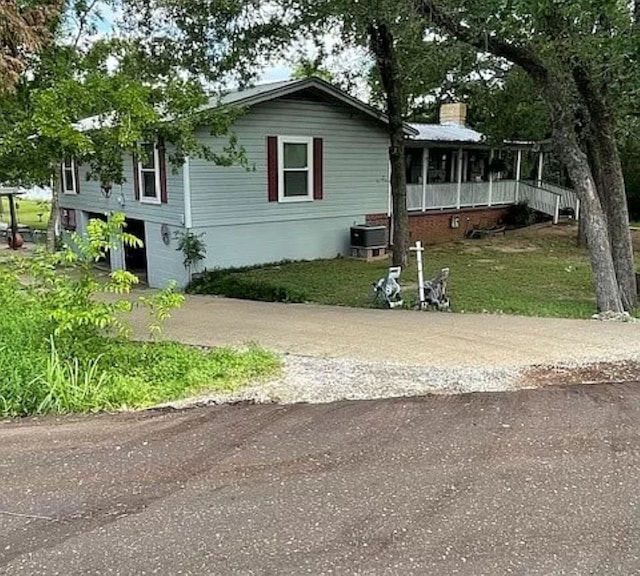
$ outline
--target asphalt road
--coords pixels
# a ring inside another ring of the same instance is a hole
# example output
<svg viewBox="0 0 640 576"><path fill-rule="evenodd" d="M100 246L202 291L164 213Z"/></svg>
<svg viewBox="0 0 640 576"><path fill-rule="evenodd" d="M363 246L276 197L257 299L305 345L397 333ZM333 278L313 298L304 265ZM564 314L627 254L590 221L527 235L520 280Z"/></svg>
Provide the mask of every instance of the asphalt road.
<svg viewBox="0 0 640 576"><path fill-rule="evenodd" d="M0 574L274 574L477 575L640 574L640 387L636 383L492 394L283 406L228 406L184 411L9 422L0 424Z"/></svg>

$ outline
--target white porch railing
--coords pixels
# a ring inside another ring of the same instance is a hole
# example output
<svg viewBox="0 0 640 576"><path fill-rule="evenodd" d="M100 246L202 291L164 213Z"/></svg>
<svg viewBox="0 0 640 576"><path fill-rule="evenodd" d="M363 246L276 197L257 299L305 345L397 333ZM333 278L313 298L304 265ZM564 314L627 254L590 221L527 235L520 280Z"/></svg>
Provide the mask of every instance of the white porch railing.
<svg viewBox="0 0 640 576"><path fill-rule="evenodd" d="M519 187L521 200L526 200L530 207L538 211L552 216L554 223L558 223L559 215L561 195L546 189L535 186L527 182L521 181Z"/></svg>
<svg viewBox="0 0 640 576"><path fill-rule="evenodd" d="M511 204L517 201L516 189L517 185L516 180L502 180L493 182L471 182L453 183L429 184L423 187L422 184L407 184L407 210L412 211L421 211L442 209L478 207Z"/></svg>
<svg viewBox="0 0 640 576"><path fill-rule="evenodd" d="M470 182L421 185L407 185L407 208L409 212L462 208L507 205L523 200L527 201L530 207L553 217L554 223L558 222L560 209L570 207L574 209L577 219L579 212L579 201L576 195L572 190L544 182L539 185L533 181L500 180L493 182Z"/></svg>
<svg viewBox="0 0 640 576"><path fill-rule="evenodd" d="M560 196L560 208L570 208L574 210L574 215L575 219L579 219L580 206L580 202L575 192L568 188L544 181L538 183L534 181L527 181L528 184L537 188L542 188Z"/></svg>

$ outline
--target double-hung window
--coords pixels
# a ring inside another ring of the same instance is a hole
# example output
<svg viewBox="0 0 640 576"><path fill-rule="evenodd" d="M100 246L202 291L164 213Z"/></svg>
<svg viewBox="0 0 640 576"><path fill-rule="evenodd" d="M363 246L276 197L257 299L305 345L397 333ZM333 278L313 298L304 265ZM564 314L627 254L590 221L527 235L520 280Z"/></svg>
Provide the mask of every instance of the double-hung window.
<svg viewBox="0 0 640 576"><path fill-rule="evenodd" d="M61 173L62 177L62 189L64 194L78 194L78 186L75 162L73 158L64 158L62 165L62 169Z"/></svg>
<svg viewBox="0 0 640 576"><path fill-rule="evenodd" d="M142 157L138 164L138 168L140 195L139 197L141 202L160 204L161 200L160 165L159 153L157 145L152 143L146 143L142 145Z"/></svg>
<svg viewBox="0 0 640 576"><path fill-rule="evenodd" d="M286 137L280 136L278 140L278 180L279 202L290 202L313 201L313 139L305 137Z"/></svg>

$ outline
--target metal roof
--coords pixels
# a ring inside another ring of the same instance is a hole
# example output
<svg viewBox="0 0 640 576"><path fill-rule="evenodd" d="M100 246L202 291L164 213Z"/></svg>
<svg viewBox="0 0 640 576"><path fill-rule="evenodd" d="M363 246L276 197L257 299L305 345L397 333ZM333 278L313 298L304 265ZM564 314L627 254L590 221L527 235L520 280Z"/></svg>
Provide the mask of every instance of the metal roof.
<svg viewBox="0 0 640 576"><path fill-rule="evenodd" d="M301 79L293 79L262 84L248 88L229 92L221 97L213 97L199 111L208 110L222 105L235 106L250 106L300 92L309 89L319 92L352 108L377 121L388 124L387 116L376 108L352 96L329 83L317 77L309 77ZM75 123L74 127L81 132L111 127L115 124L115 114L90 116ZM409 136L417 134L416 130L407 123L404 123L404 133Z"/></svg>
<svg viewBox="0 0 640 576"><path fill-rule="evenodd" d="M410 123L410 125L418 134L409 137L413 140L424 141L459 142L466 143L481 143L485 141L485 136L477 131L455 123L432 124L420 123Z"/></svg>

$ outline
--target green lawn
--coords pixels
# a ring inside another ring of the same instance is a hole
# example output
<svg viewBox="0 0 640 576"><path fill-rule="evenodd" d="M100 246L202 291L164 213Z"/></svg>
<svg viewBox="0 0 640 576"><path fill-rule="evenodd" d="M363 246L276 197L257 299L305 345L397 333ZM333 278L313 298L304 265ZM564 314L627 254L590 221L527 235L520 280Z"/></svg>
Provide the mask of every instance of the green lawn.
<svg viewBox="0 0 640 576"><path fill-rule="evenodd" d="M567 225L509 233L503 236L480 240L469 240L426 248L425 257L425 277L433 277L441 267L450 267L450 295L455 312L482 312L565 317L588 317L596 311L589 266L585 252L575 245L576 229ZM383 275L390 262L369 263L348 259L307 262L294 262L241 271L214 271L210 280L194 286L194 291L238 296L255 292L265 292L267 287L280 294L293 294L291 300L350 306L371 306L369 291L371 284ZM417 285L415 259L412 255L410 267L403 271L401 280L405 300L417 299Z"/></svg>
<svg viewBox="0 0 640 576"><path fill-rule="evenodd" d="M15 201L16 203L17 216L19 224L28 226L33 229L40 229L45 230L49 219L50 211L50 202L44 201L37 201L24 199L17 197ZM0 221L10 222L10 216L8 199L2 198L2 211L0 211Z"/></svg>

